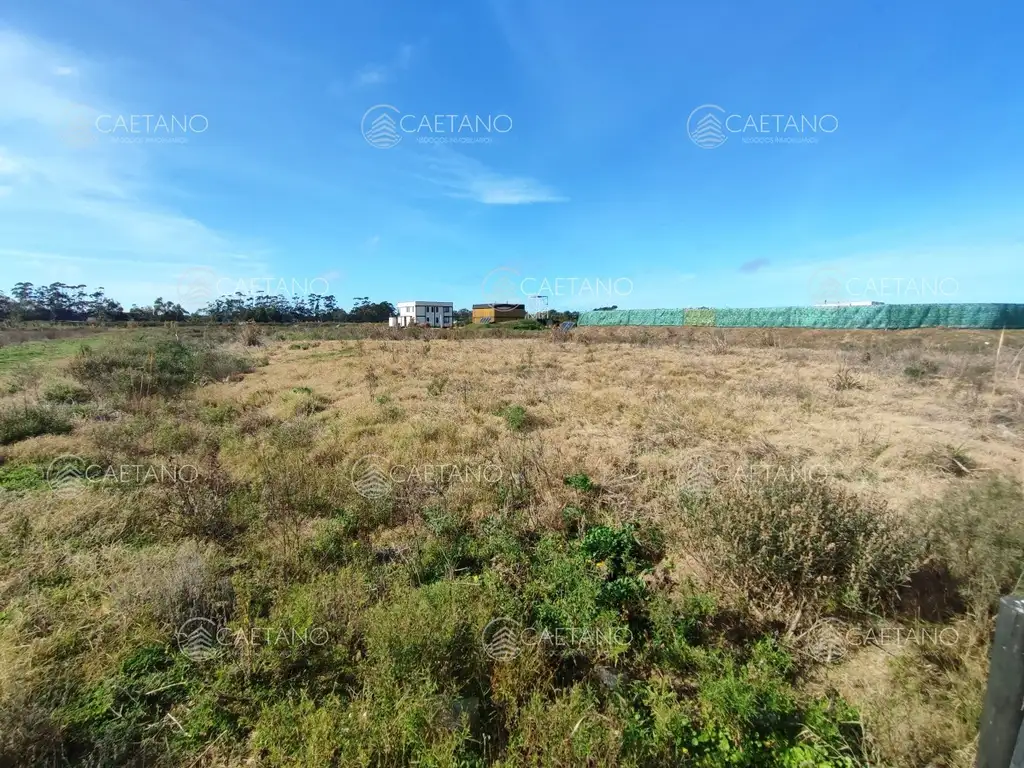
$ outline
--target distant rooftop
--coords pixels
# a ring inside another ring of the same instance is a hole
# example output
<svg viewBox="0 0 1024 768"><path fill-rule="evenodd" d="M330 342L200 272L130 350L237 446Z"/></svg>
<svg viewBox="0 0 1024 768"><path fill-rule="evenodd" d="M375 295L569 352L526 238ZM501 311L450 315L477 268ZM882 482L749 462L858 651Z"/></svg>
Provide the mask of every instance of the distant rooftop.
<svg viewBox="0 0 1024 768"><path fill-rule="evenodd" d="M815 304L816 307L846 307L869 306L874 306L883 305L885 302L869 301L835 302L826 302Z"/></svg>

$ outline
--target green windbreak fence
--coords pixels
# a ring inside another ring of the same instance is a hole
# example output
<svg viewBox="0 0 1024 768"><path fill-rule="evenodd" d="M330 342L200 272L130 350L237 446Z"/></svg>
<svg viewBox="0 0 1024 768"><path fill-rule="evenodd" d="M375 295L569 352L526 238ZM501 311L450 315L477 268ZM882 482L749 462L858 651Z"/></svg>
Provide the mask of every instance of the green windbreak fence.
<svg viewBox="0 0 1024 768"><path fill-rule="evenodd" d="M1024 304L912 304L896 305L883 304L870 306L791 307L735 309L671 309L590 311L581 313L578 326L667 326L824 328L829 329L907 329L929 327L992 329L1024 329Z"/></svg>

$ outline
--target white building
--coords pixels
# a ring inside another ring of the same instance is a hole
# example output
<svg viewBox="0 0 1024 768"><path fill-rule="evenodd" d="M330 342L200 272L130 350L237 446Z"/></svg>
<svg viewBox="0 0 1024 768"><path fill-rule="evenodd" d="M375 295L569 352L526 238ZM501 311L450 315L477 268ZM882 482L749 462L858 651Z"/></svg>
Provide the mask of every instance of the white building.
<svg viewBox="0 0 1024 768"><path fill-rule="evenodd" d="M445 328L452 327L454 314L454 304L450 302L415 301L411 302L400 302L396 305L399 316L390 318L389 325L393 327L406 327L414 325L427 325L431 327Z"/></svg>
<svg viewBox="0 0 1024 768"><path fill-rule="evenodd" d="M885 302L873 301L830 302L827 301L813 305L818 308L847 307L876 306L883 305Z"/></svg>

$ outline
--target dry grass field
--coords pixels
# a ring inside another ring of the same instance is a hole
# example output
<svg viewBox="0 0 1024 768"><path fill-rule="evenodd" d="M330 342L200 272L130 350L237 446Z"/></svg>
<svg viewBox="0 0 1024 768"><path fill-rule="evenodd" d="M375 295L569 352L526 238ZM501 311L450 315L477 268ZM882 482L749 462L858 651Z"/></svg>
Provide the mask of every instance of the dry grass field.
<svg viewBox="0 0 1024 768"><path fill-rule="evenodd" d="M583 328L566 335L434 332L413 338L381 330L346 340L248 331L231 339L176 339L174 329L149 331L27 371L4 370L0 443L0 765L428 765L971 766L996 598L1015 589L1024 563L1024 332L940 331L900 332ZM199 655L183 625L208 621L216 640ZM491 633L499 617L517 628L502 646Z"/></svg>

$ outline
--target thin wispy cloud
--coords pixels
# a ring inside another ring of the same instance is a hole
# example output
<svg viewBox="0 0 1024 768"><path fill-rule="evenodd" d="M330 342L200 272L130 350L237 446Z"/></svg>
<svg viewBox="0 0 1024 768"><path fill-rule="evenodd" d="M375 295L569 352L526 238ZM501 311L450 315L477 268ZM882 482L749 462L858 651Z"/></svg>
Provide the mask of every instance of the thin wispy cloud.
<svg viewBox="0 0 1024 768"><path fill-rule="evenodd" d="M769 259L763 258L759 258L743 263L739 268L740 273L755 273L764 268L768 267L771 263Z"/></svg>
<svg viewBox="0 0 1024 768"><path fill-rule="evenodd" d="M386 63L371 63L364 66L350 78L332 83L328 90L335 95L344 95L350 92L393 82L397 79L400 73L409 67L414 55L414 46L406 44L401 46L391 60Z"/></svg>
<svg viewBox="0 0 1024 768"><path fill-rule="evenodd" d="M373 85L387 82L388 78L388 72L381 68L369 68L362 71L356 75L355 82L356 86L362 86Z"/></svg>
<svg viewBox="0 0 1024 768"><path fill-rule="evenodd" d="M162 286L158 293L172 297L177 273L194 265L219 266L260 263L249 248L191 216L176 211L161 200L161 177L148 147L110 142L107 137L90 134L96 115L127 112L90 77L68 77L95 70L89 60L8 28L0 31L0 77L6 98L0 99L0 127L6 144L0 149L0 228L4 235L0 277L22 279L25 268L35 265L40 274L79 274L82 278L101 279L110 290L121 285L124 300L151 300L155 293L144 296L130 293L130 287ZM188 151L185 146L155 147L151 151ZM79 125L74 121L83 114L93 116L87 124ZM145 278L140 280L140 265L145 265Z"/></svg>
<svg viewBox="0 0 1024 768"><path fill-rule="evenodd" d="M527 176L503 174L490 168L480 161L451 150L441 150L429 161L429 169L424 178L443 190L446 196L459 199L465 199L487 205L519 205L567 202L568 198L543 182Z"/></svg>
<svg viewBox="0 0 1024 768"><path fill-rule="evenodd" d="M469 182L467 192L461 195L454 195L468 198L487 205L517 205L541 203L567 202L567 198L558 194L549 188L532 179L526 178L507 178L496 176L474 179Z"/></svg>

